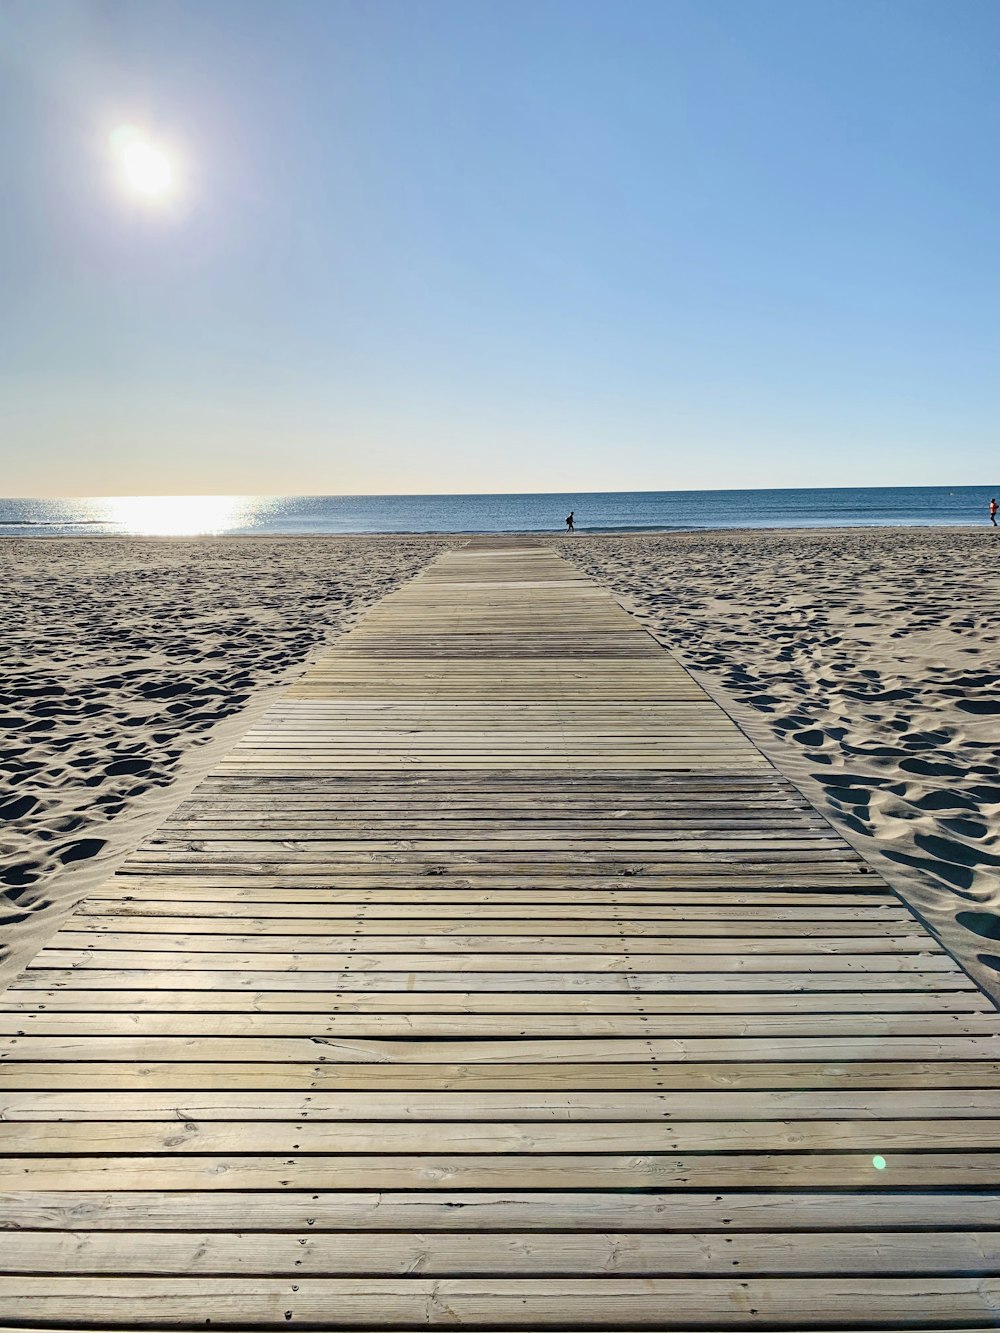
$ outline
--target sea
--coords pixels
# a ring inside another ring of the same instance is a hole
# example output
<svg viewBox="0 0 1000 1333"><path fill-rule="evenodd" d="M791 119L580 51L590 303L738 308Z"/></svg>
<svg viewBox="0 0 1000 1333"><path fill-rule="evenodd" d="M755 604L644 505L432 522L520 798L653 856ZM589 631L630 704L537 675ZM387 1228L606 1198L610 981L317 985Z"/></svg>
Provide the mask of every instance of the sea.
<svg viewBox="0 0 1000 1333"><path fill-rule="evenodd" d="M131 496L60 499L0 499L0 536L45 537L128 535L308 535L364 533L507 532L543 533L564 530L566 515L573 510L577 531L607 532L848 526L984 525L990 495L1000 495L1000 481L990 486L839 488L435 495L335 496Z"/></svg>

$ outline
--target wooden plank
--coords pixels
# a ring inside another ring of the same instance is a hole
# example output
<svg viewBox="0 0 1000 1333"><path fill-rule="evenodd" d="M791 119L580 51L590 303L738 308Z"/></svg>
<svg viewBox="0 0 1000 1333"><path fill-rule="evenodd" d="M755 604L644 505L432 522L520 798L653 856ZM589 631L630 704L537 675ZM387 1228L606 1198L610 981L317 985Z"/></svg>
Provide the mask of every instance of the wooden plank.
<svg viewBox="0 0 1000 1333"><path fill-rule="evenodd" d="M229 1323L240 1319L275 1328L325 1322L344 1328L473 1324L481 1327L490 1320L502 1327L670 1328L683 1328L683 1320L700 1326L707 1308L717 1329L746 1329L751 1316L761 1324L796 1329L854 1321L871 1327L874 1321L909 1322L910 1327L939 1327L969 1319L984 1328L1000 1307L1000 1280L980 1277L938 1277L915 1283L912 1278L688 1278L575 1278L567 1282L512 1278L302 1279L296 1282L266 1277L191 1278L26 1276L0 1276L0 1305L11 1319L101 1321L112 1308L116 1319L163 1325L169 1321Z"/></svg>
<svg viewBox="0 0 1000 1333"><path fill-rule="evenodd" d="M156 1023L154 1015L209 1014L389 1015L400 1014L412 1019L422 1014L497 1015L692 1015L717 1018L735 1028L730 1015L740 1015L739 1032L756 1015L820 1015L831 1033L840 1019L869 1014L889 1023L893 1015L924 1015L932 1024L950 1015L975 1016L992 1023L997 1012L980 992L973 990L825 990L663 991L637 989L468 991L422 990L401 982L397 989L342 990L266 988L267 973L256 987L242 990L221 989L232 977L212 974L202 989L156 988L149 974L119 973L105 977L106 987L70 986L71 974L58 991L31 985L30 976L0 997L0 1013L23 1014L128 1013L135 1023L141 1013ZM91 983L101 974L88 973L81 981Z"/></svg>
<svg viewBox="0 0 1000 1333"><path fill-rule="evenodd" d="M342 970L314 970L298 956L255 956L259 961L245 967L235 960L229 970L223 968L224 955L132 954L120 959L105 955L91 960L85 952L68 960L68 967L53 964L51 955L39 956L17 983L17 991L51 988L173 990L181 984L185 989L322 992L332 991L434 993L451 989L459 982L469 993L542 993L549 992L657 994L678 993L716 994L724 988L733 993L758 995L763 993L820 994L836 998L841 994L886 992L898 995L905 992L958 994L979 1002L982 996L963 973L957 971L924 972L856 970L769 971L679 970L671 959L670 971L647 972L628 963L613 971L531 971L524 969L523 956L479 973L414 969L406 970L396 954L396 970L368 968L369 955L341 960ZM436 954L439 967L449 962Z"/></svg>
<svg viewBox="0 0 1000 1333"><path fill-rule="evenodd" d="M30 1230L4 1235L1 1263L4 1274L160 1275L217 1276L222 1274L301 1277L370 1276L552 1276L730 1276L737 1268L742 1277L775 1275L940 1276L1000 1271L1000 1232L992 1230L901 1232L738 1233L734 1236L708 1232L682 1234L553 1232L532 1235L521 1232L459 1233L372 1232L304 1233L89 1232L58 1235Z"/></svg>
<svg viewBox="0 0 1000 1333"><path fill-rule="evenodd" d="M387 1121L514 1120L532 1123L584 1121L742 1121L803 1120L868 1122L873 1129L905 1112L908 1117L947 1120L996 1117L997 1099L993 1090L920 1088L901 1090L856 1089L849 1086L810 1091L795 1089L749 1092L732 1090L651 1092L619 1089L610 1092L396 1091L357 1092L231 1091L62 1092L0 1091L0 1114L4 1122L106 1120L110 1117L137 1122L166 1119L176 1122L225 1121Z"/></svg>
<svg viewBox="0 0 1000 1333"><path fill-rule="evenodd" d="M1000 1152L899 1151L890 1153L885 1169L876 1169L872 1152L690 1153L487 1154L389 1153L277 1156L263 1154L199 1156L193 1155L77 1155L65 1161L58 1157L8 1156L0 1164L0 1190L132 1190L386 1189L399 1190L447 1186L457 1189L634 1189L679 1187L697 1189L879 1188L889 1180L899 1188L1000 1188Z"/></svg>
<svg viewBox="0 0 1000 1333"><path fill-rule="evenodd" d="M528 883L542 895L580 893L579 902L600 901L611 893L620 902L623 891L633 893L637 902L692 900L698 902L775 903L792 894L801 896L803 905L854 902L892 903L884 884L872 876L865 865L833 862L819 867L705 867L694 863L675 871L650 871L649 867L624 858L610 867L581 862L572 873L536 864L529 871L506 867L470 866L458 873L449 860L432 862L419 872L385 863L306 869L290 866L285 869L198 865L193 870L175 866L152 873L142 872L130 861L116 878L115 885L129 891L155 885L155 897L171 891L232 892L276 890L282 892L329 892L332 883L338 892L363 896L372 901L395 901L397 895L443 894L460 901L481 894L504 900L513 892L523 894ZM539 896L538 902L557 900Z"/></svg>
<svg viewBox="0 0 1000 1333"><path fill-rule="evenodd" d="M494 1038L644 1038L686 1039L707 1037L728 1040L805 1038L889 1040L900 1037L981 1037L999 1047L1000 1015L981 1012L970 1015L952 1013L880 1014L747 1014L739 1025L739 1038L733 1038L733 1013L689 1014L685 1016L654 1014L533 1014L529 1012L478 1015L420 1012L355 1014L269 1013L139 1013L135 1000L128 1012L0 1012L0 1038L54 1037L177 1036L311 1039L319 1037L480 1040Z"/></svg>
<svg viewBox="0 0 1000 1333"><path fill-rule="evenodd" d="M631 939L651 942L643 947L665 949L666 944L688 938L732 940L735 948L755 940L832 940L830 947L853 947L851 940L878 941L878 949L895 950L906 942L914 951L928 951L927 938L913 922L881 921L724 921L634 921L613 913L603 920L511 915L475 921L476 937L528 937L536 932L545 938L597 937L594 944ZM318 911L311 915L306 907L298 916L229 912L222 921L209 914L189 916L182 912L160 916L121 913L110 917L77 915L72 935L60 935L58 939L79 942L83 935L112 936L120 943L121 935L182 935L231 936L237 929L242 939L265 936L358 938L366 941L371 937L469 938L469 916L444 917L353 919L330 918Z"/></svg>
<svg viewBox="0 0 1000 1333"><path fill-rule="evenodd" d="M0 1325L0 1333L79 1333L79 1326L75 1325L70 1329L65 1323L47 1321L43 1329L36 1324ZM867 1324L864 1329L839 1327L836 1333L897 1333L900 1326L897 1322L890 1330L884 1325ZM170 1319L169 1326L171 1333L205 1333L205 1323L195 1326L187 1322ZM934 1333L979 1333L983 1325L979 1325L974 1329L966 1323L960 1328L952 1322L947 1325L934 1324ZM121 1333L122 1324L113 1329L104 1324L87 1323L87 1333ZM226 1324L226 1333L251 1333L249 1326L244 1322L237 1325L230 1323ZM704 1333L704 1325L699 1331L690 1326L680 1330L674 1324L667 1333ZM508 1329L486 1328L480 1324L476 1324L476 1333L508 1333ZM579 1327L560 1327L559 1333L583 1333ZM412 1333L409 1329L388 1330L385 1325L378 1325L389 1333ZM641 1328L649 1330L656 1326L644 1322ZM255 1332L263 1326L257 1323L254 1327ZM623 1329L619 1324L618 1333ZM290 1326L287 1322L282 1327Z"/></svg>
<svg viewBox="0 0 1000 1333"><path fill-rule="evenodd" d="M469 1154L498 1155L649 1153L843 1153L882 1154L894 1180L898 1153L939 1150L978 1154L977 1161L989 1163L1000 1146L1000 1119L983 1117L939 1124L931 1119L862 1121L728 1120L659 1122L642 1120L549 1122L483 1121L324 1122L186 1121L180 1126L176 1118L157 1121L103 1120L0 1123L0 1151L9 1156L30 1153L56 1157L68 1154L163 1155L173 1158L209 1154L216 1158L229 1155L340 1154Z"/></svg>
<svg viewBox="0 0 1000 1333"><path fill-rule="evenodd" d="M35 1231L174 1231L344 1233L352 1230L377 1231L466 1232L474 1227L484 1232L611 1231L676 1235L709 1231L730 1235L742 1232L806 1232L825 1229L909 1231L1000 1229L1000 1191L983 1189L938 1191L888 1189L856 1191L710 1191L679 1189L574 1191L548 1190L461 1191L439 1184L430 1190L384 1191L267 1190L246 1194L239 1191L43 1191L28 1189L0 1193L0 1230L6 1234L27 1227Z"/></svg>
<svg viewBox="0 0 1000 1333"><path fill-rule="evenodd" d="M291 951L265 948L259 939L257 952L226 953L225 947L198 949L199 937L192 937L172 949L158 938L156 949L64 948L54 945L40 952L31 969L154 969L161 966L177 970L211 969L229 971L329 972L332 967L369 972L414 972L443 970L447 974L481 972L555 973L560 972L640 974L644 973L707 974L720 979L728 974L866 974L866 986L872 974L954 975L959 970L951 958L941 953L898 954L826 952L821 949L785 954L712 953L662 954L640 952L498 951L471 953L442 950L369 952L351 941L348 946L328 954L319 949ZM613 941L619 950L623 941Z"/></svg>
<svg viewBox="0 0 1000 1333"><path fill-rule="evenodd" d="M515 954L521 956L538 954L565 959L580 953L584 958L628 956L638 969L663 962L658 955L670 955L670 966L688 967L690 959L709 960L725 968L734 955L749 967L751 959L766 958L776 967L780 956L793 955L800 961L811 955L856 961L870 955L884 971L902 967L936 971L952 970L952 964L931 947L928 937L915 931L905 936L826 935L800 929L799 934L755 936L737 934L715 937L710 935L634 934L622 929L613 934L523 933L509 926L501 933L373 932L337 933L325 925L317 930L291 934L250 930L238 934L198 930L189 932L112 929L63 929L52 938L51 952L88 951L93 957L133 951L197 953L229 953L247 950L295 954L349 954L376 951L390 962L392 954L422 950L426 956L466 949L469 957ZM589 968L593 964L583 960L578 966Z"/></svg>
<svg viewBox="0 0 1000 1333"><path fill-rule="evenodd" d="M853 1060L836 1062L738 1061L665 1063L521 1063L431 1064L264 1062L175 1061L22 1061L5 1063L0 1070L0 1090L189 1090L258 1088L265 1090L529 1090L533 1091L719 1090L856 1088L860 1089L995 1089L1000 1078L1000 1065L994 1062L949 1060Z"/></svg>
<svg viewBox="0 0 1000 1333"><path fill-rule="evenodd" d="M571 933L605 933L609 922L616 930L628 926L630 933L678 933L733 934L738 930L806 933L801 928L807 924L809 934L863 933L912 933L917 927L912 918L887 905L804 907L791 903L780 906L728 906L723 917L715 907L697 904L623 905L612 899L599 905L573 903L480 902L476 904L476 931L482 934L488 922L543 920L550 931L556 922L573 923ZM159 918L198 918L198 924L183 929L223 929L203 922L211 919L252 918L255 930L264 929L265 920L346 921L357 923L391 922L394 929L414 922L432 923L435 929L461 924L467 931L471 904L372 903L347 901L317 894L318 901L310 901L307 895L272 900L262 896L259 900L249 896L236 901L175 897L127 901L95 898L82 905L75 917L76 929L109 929L122 920L158 922ZM129 924L127 929L160 929L166 926ZM795 907L794 920L789 919L789 907Z"/></svg>
<svg viewBox="0 0 1000 1333"><path fill-rule="evenodd" d="M1000 1063L1000 1043L995 1033L982 1036L917 1036L789 1037L599 1038L595 1037L451 1040L441 1039L376 1039L309 1036L284 1038L224 1036L83 1036L32 1034L0 1037L0 1069L16 1061L206 1061L214 1064L250 1062L420 1064L622 1063L783 1062L860 1061L878 1059L967 1061Z"/></svg>
<svg viewBox="0 0 1000 1333"><path fill-rule="evenodd" d="M110 900L139 903L147 899L223 902L261 901L309 903L448 905L536 903L623 907L690 906L694 915L713 908L852 909L895 912L898 904L888 896L882 883L856 874L822 873L792 879L779 872L768 888L760 884L761 874L745 870L739 877L741 887L732 887L733 875L676 877L590 874L585 870L573 880L537 872L530 878L494 874L486 884L480 874L451 879L446 865L438 866L433 874L419 878L387 871L375 885L355 874L316 876L253 874L237 877L223 872L195 877L183 874L150 877L121 873L100 889L88 903ZM715 919L725 919L727 913L713 912Z"/></svg>

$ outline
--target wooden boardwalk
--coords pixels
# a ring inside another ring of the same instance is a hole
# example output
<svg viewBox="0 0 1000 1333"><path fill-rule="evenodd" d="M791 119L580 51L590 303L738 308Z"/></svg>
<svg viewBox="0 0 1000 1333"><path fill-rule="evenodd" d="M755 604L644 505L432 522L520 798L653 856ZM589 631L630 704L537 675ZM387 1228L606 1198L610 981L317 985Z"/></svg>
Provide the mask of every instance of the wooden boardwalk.
<svg viewBox="0 0 1000 1333"><path fill-rule="evenodd" d="M66 923L0 1003L0 1329L406 1329L463 1324L479 1330L973 1330L1000 1325L1000 1072L997 1012L876 876L771 767L684 670L603 591L541 545L495 538L452 551L383 603L280 700L160 830Z"/></svg>

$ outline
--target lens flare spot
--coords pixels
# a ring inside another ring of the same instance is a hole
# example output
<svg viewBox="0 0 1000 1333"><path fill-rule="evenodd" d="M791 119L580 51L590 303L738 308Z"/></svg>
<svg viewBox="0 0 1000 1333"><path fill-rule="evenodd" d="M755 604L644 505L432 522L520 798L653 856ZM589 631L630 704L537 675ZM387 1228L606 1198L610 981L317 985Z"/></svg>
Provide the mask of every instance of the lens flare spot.
<svg viewBox="0 0 1000 1333"><path fill-rule="evenodd" d="M880 1155L875 1155L872 1159L872 1166L878 1171L882 1171L886 1169L887 1163L885 1158Z"/></svg>
<svg viewBox="0 0 1000 1333"><path fill-rule="evenodd" d="M151 141L140 129L132 125L121 125L110 134L110 145L117 162L122 182L131 194L150 201L158 201L169 197L175 186L175 171L172 163L164 149Z"/></svg>

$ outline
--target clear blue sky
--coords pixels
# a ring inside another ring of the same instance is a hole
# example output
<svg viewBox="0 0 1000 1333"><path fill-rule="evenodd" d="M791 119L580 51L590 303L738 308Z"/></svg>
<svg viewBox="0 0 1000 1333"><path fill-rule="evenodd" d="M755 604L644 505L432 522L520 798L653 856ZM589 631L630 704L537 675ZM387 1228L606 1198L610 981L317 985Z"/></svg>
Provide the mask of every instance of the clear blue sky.
<svg viewBox="0 0 1000 1333"><path fill-rule="evenodd" d="M1000 3L992 0L134 0L0 0L0 494L502 491L978 482L996 475L1000 438ZM167 208L129 199L113 174L107 135L123 121L139 125L173 154L182 186Z"/></svg>

